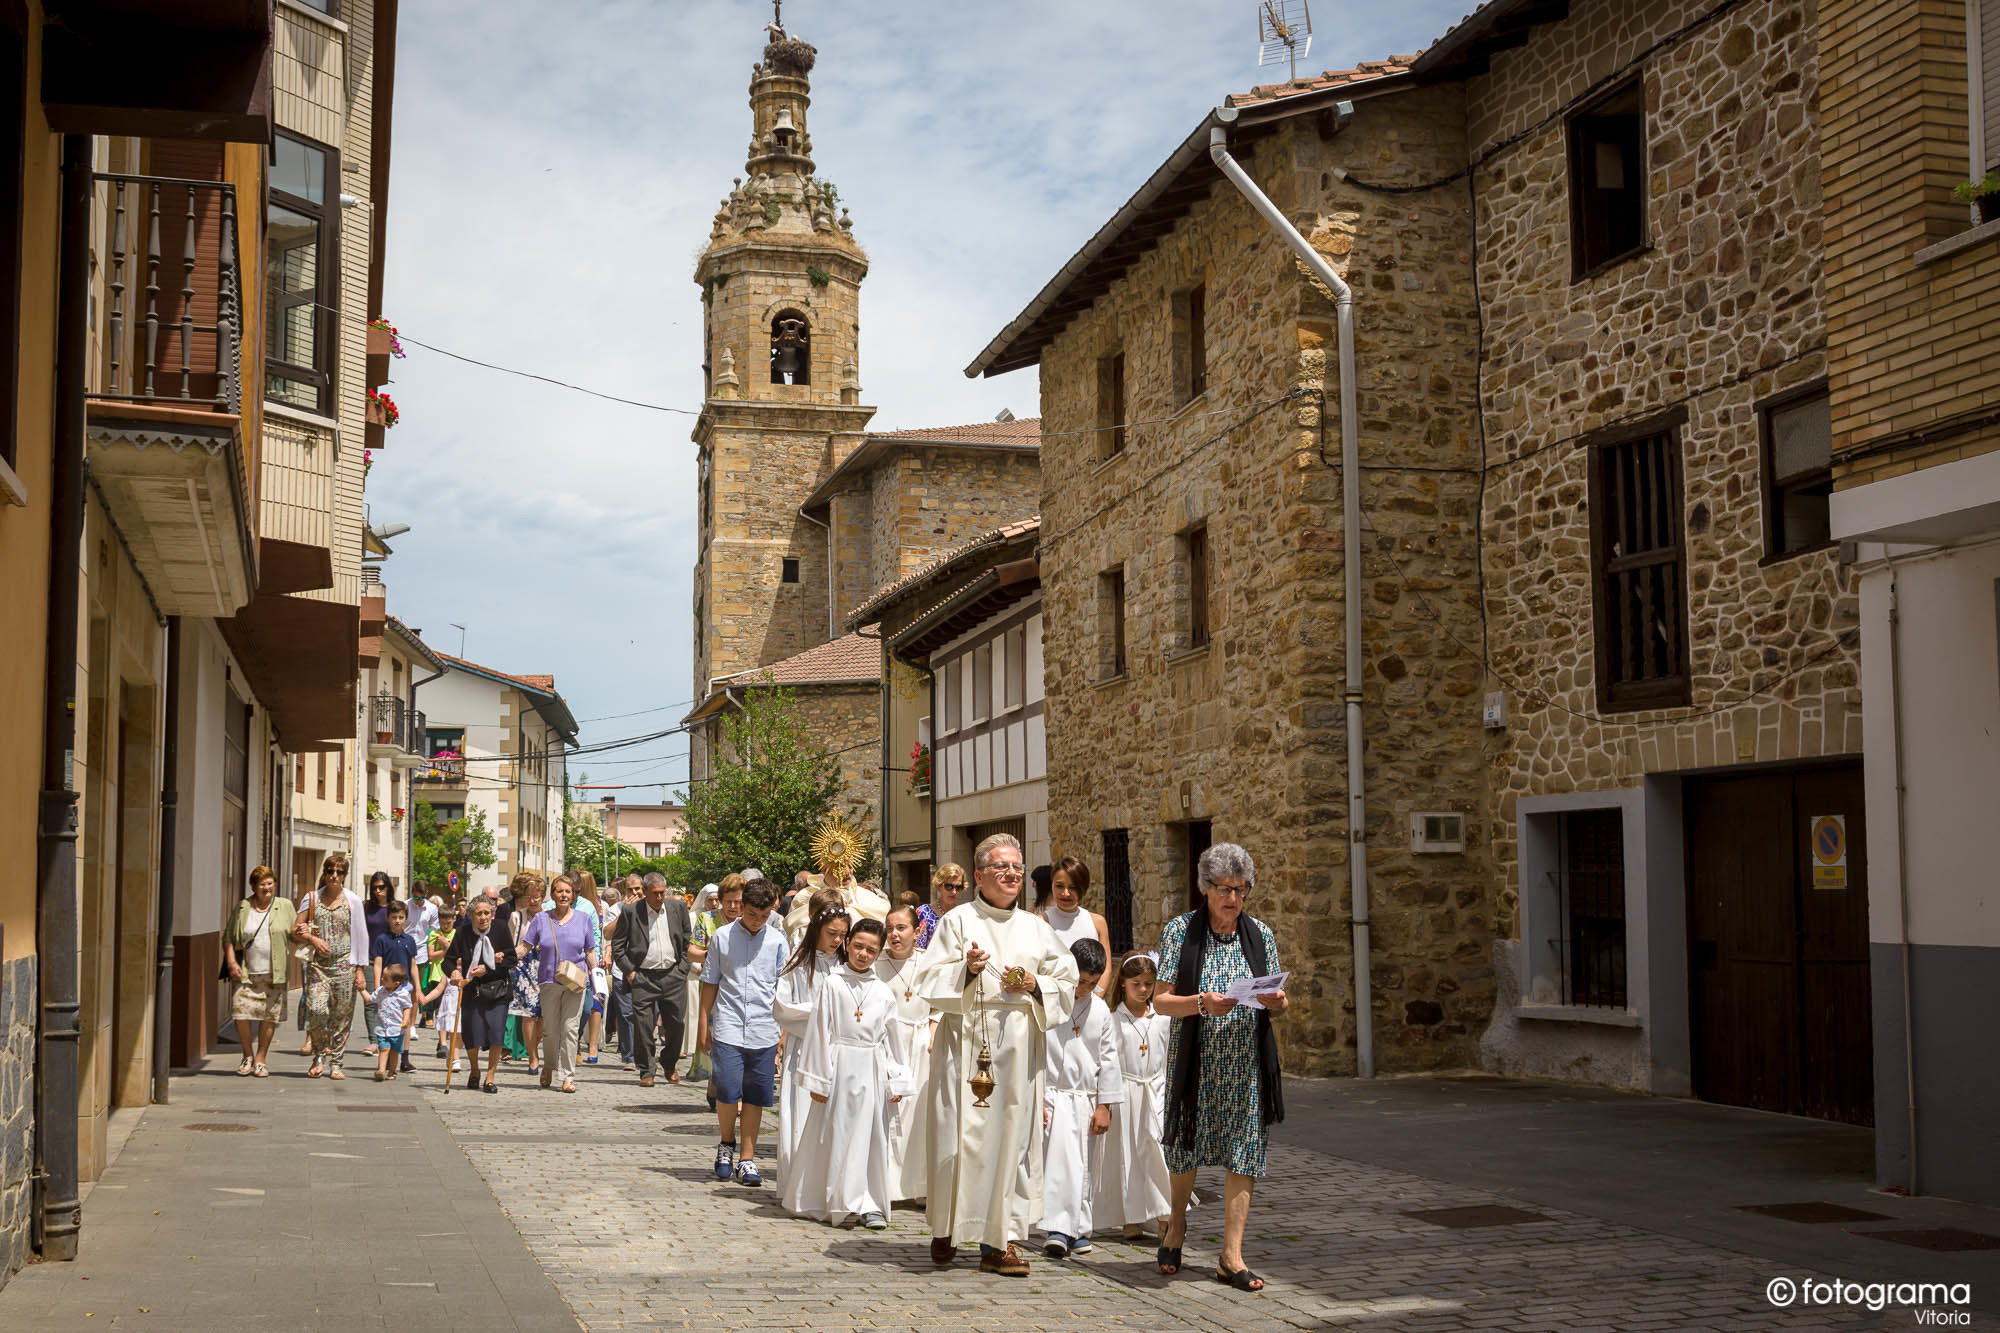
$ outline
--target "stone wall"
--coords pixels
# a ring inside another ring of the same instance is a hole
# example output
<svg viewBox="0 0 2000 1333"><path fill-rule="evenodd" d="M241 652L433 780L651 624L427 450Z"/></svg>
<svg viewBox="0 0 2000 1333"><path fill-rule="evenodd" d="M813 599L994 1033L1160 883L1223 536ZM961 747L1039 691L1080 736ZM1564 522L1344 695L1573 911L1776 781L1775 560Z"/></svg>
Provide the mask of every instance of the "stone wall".
<svg viewBox="0 0 2000 1333"><path fill-rule="evenodd" d="M874 560L871 591L907 576L947 552L990 531L1036 513L1040 500L1040 460L1037 451L969 450L919 445L899 450L892 463L877 469L871 480Z"/></svg>
<svg viewBox="0 0 2000 1333"><path fill-rule="evenodd" d="M1526 46L1494 55L1490 73L1467 84L1467 127L1475 153L1525 133L1478 170L1478 263L1484 325L1481 384L1485 413L1484 582L1491 660L1508 695L1509 723L1492 753L1492 838L1505 933L1517 928L1516 803L1521 796L1636 786L1646 773L1858 753L1861 745L1857 657L1847 632L1857 623L1853 585L1831 547L1766 560L1759 403L1827 375L1812 8L1801 0L1764 0L1704 24L1637 64L1643 52L1697 18L1707 5L1628 2L1580 7L1569 20L1538 27ZM1692 707L1601 714L1594 654L1587 471L1589 433L1680 408ZM1646 249L1578 282L1571 273L1564 104L1629 65L1644 77L1648 177Z"/></svg>
<svg viewBox="0 0 2000 1333"><path fill-rule="evenodd" d="M1101 873L1104 829L1129 832L1136 940L1149 943L1187 900L1188 822L1209 820L1214 840L1242 842L1259 862L1252 912L1274 926L1284 966L1293 969L1294 1013L1279 1027L1288 1067L1321 1074L1355 1069L1348 888L1338 403L1322 414L1313 398L1279 402L1294 387L1335 395L1331 301L1242 199L1222 184L1042 355L1045 679L1049 695L1051 855L1078 854ZM1446 198L1365 193L1334 179L1334 166L1369 175L1384 161L1440 176L1463 163L1461 94L1448 86L1358 102L1353 124L1329 141L1303 121L1256 142L1246 166L1356 289L1362 426L1369 846L1374 924L1374 1031L1379 1069L1467 1065L1492 998L1490 873L1483 836L1460 855L1416 858L1408 852L1410 812L1480 808L1485 774L1475 705L1479 671L1450 652L1447 635L1476 642L1474 324L1464 206ZM1172 317L1176 294L1206 282L1208 390L1179 402ZM1100 463L1095 435L1101 359L1124 352L1128 413L1132 426L1125 450ZM1189 646L1186 531L1207 523L1212 642ZM1105 679L1103 573L1124 570L1128 672Z"/></svg>
<svg viewBox="0 0 2000 1333"><path fill-rule="evenodd" d="M28 1260L32 1235L35 1085L38 978L36 957L31 954L8 959L0 967L0 1286Z"/></svg>
<svg viewBox="0 0 2000 1333"><path fill-rule="evenodd" d="M794 694L797 718L813 743L836 757L841 765L842 789L836 806L879 834L877 808L880 791L881 731L880 686L869 684L792 684L785 687ZM707 754L726 755L726 734L722 716L703 722L699 734Z"/></svg>
<svg viewBox="0 0 2000 1333"><path fill-rule="evenodd" d="M1991 421L1938 433L1941 424L1990 415L2000 401L2000 249L1992 237L1925 264L1911 263L1918 251L1966 232L1969 207L1950 199L1949 189L1969 176L1965 4L1938 0L1889 6L1834 0L1819 6L1822 57L1823 157L1834 445L1841 488L2000 449L2000 426ZM1910 438L1924 429L1937 432L1928 444ZM1988 54L2000 35L1982 35ZM1882 115L1884 106L1903 108L1903 115Z"/></svg>

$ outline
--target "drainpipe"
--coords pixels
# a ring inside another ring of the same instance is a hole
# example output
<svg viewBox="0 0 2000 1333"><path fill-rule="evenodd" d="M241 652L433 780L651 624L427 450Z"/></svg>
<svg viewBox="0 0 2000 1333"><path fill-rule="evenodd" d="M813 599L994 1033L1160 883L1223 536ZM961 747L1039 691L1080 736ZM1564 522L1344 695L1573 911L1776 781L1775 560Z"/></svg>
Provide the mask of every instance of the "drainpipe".
<svg viewBox="0 0 2000 1333"><path fill-rule="evenodd" d="M802 508L797 511L799 518L822 528L825 535L825 555L827 570L827 604L826 641L834 639L836 590L835 577L835 555L831 535L831 506L829 503L829 518L825 521L815 519Z"/></svg>
<svg viewBox="0 0 2000 1333"><path fill-rule="evenodd" d="M43 1260L70 1261L77 1257L80 1226L78 1119L80 1004L78 967L79 915L76 857L78 793L74 789L77 657L84 507L85 394L88 353L89 227L92 201L91 136L67 133L62 140L57 346L52 472L51 552L45 671L42 772L38 806L38 939L40 990L36 1118L41 1196L38 1229Z"/></svg>
<svg viewBox="0 0 2000 1333"><path fill-rule="evenodd" d="M182 649L182 624L180 615L167 617L167 650L162 758L164 777L160 798L161 827L159 857L158 950L152 1061L152 1102L163 1105L169 1102L170 1041L173 1016L174 920L177 896L177 872L178 742Z"/></svg>
<svg viewBox="0 0 2000 1333"><path fill-rule="evenodd" d="M1228 125L1238 118L1237 108L1216 107L1210 133L1210 157L1226 177L1317 278L1334 294L1336 306L1341 440L1345 655L1345 690L1350 853L1349 858L1355 1008L1357 1019L1357 1073L1365 1078L1374 1076L1366 828L1361 597L1360 478L1353 295L1350 288L1228 152Z"/></svg>
<svg viewBox="0 0 2000 1333"><path fill-rule="evenodd" d="M1916 1061L1908 877L1906 775L1900 675L1900 617L1896 565L1889 564L1889 595L1888 628L1890 663L1889 693L1894 740L1892 754L1897 836L1897 890L1908 1147L1907 1189L1911 1195L1919 1194L1918 1151L1918 1115Z"/></svg>

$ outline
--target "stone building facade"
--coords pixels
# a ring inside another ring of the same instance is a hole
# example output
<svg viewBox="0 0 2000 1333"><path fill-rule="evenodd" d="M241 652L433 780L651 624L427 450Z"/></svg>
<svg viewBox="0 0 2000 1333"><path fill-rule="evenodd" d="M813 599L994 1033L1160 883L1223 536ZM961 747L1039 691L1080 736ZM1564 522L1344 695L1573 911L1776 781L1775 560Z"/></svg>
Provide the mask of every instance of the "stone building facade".
<svg viewBox="0 0 2000 1333"><path fill-rule="evenodd" d="M974 365L989 372L1040 363L1046 477L1039 554L1044 595L1050 856L1081 856L1112 895L1129 891L1134 939L1142 947L1190 903L1193 858L1212 841L1240 842L1258 859L1253 912L1274 927L1294 1006L1279 1038L1288 1067L1327 1074L1355 1069L1352 954L1348 930L1340 496L1332 431L1334 305L1206 159L1206 121L1132 230L1155 245L1127 263L1118 237L1081 268L1076 285L1103 292L1073 315L1018 319ZM1328 190L1333 170L1393 157L1425 175L1449 173L1463 160L1463 109L1456 88L1417 89L1406 81L1354 91L1354 119L1331 139L1302 104L1237 129L1250 172L1367 300L1359 398L1366 464L1364 622L1368 644L1369 862L1374 881L1374 1023L1380 1066L1393 1070L1468 1064L1491 1003L1492 894L1484 839L1445 855L1409 852L1412 812L1478 810L1486 777L1477 714L1478 670L1452 660L1446 635L1476 639L1474 317L1462 213L1425 199ZM1037 303L1086 305L1059 279Z"/></svg>
<svg viewBox="0 0 2000 1333"><path fill-rule="evenodd" d="M1204 839L1241 841L1260 857L1260 904L1298 976L1287 1042L1309 1068L1355 1067L1347 849L1365 844L1370 867L1374 1034L1382 1070L1472 1063L1856 1119L1868 1072L1849 1059L1801 1069L1808 1017L1770 1006L1752 1023L1746 939L1763 925L1824 931L1829 953L1780 968L1848 1024L1866 1012L1866 955L1854 951L1859 868L1838 893L1809 891L1808 827L1819 816L1861 825L1854 585L1825 529L1825 336L1813 17L1801 0L1767 0L1718 14L1699 4L1598 3L1555 14L1489 3L1421 54L1238 96L1228 136L1252 177L1356 292L1368 827L1347 828L1341 646L1342 546L1328 296L1206 161L1209 119L1141 191L1123 234L1101 234L979 358L969 374L1041 365L1047 476L1041 556L1049 608L1050 802L1054 853L1129 859L1141 932L1186 906L1190 852ZM1190 642L1190 589L1207 587L1207 649ZM1730 875L1759 867L1748 909Z"/></svg>
<svg viewBox="0 0 2000 1333"><path fill-rule="evenodd" d="M1871 972L1877 1178L1881 1184L1992 1204L2000 1199L1990 1128L2000 1114L2000 1074L1972 1053L1989 1045L2000 1018L1990 983L2000 951L1986 841L2000 770L2000 530L2000 213L1987 220L1950 190L2000 167L2000 4L1993 0L1884 6L1840 0L1818 6L1826 228L1834 537L1854 544L1860 578L1870 902L1867 937Z"/></svg>

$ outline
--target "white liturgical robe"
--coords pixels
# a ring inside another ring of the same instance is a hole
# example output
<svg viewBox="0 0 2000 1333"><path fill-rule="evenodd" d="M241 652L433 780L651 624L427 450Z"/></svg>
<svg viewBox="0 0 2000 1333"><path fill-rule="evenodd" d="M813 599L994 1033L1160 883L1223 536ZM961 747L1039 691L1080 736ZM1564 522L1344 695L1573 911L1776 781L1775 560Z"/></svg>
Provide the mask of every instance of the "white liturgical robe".
<svg viewBox="0 0 2000 1333"><path fill-rule="evenodd" d="M784 1040L784 1053L778 1088L777 1164L781 1189L811 1103L799 1079L803 1044L813 1013L813 1003L819 981L845 965L837 954L821 953L781 975L773 999L773 1012Z"/></svg>
<svg viewBox="0 0 2000 1333"><path fill-rule="evenodd" d="M889 1097L912 1094L894 993L871 972L857 972L844 965L818 980L811 1020L798 1057L798 1077L809 1107L781 1185L781 1202L790 1212L839 1225L851 1218L890 1212L891 1204ZM812 1093L829 1098L824 1104L810 1101Z"/></svg>
<svg viewBox="0 0 2000 1333"><path fill-rule="evenodd" d="M1111 1015L1125 1093L1122 1109L1114 1115L1095 1182L1093 1220L1095 1227L1150 1226L1169 1212L1169 1178L1161 1145L1170 1020L1148 1008L1144 1016L1135 1016L1122 1003Z"/></svg>
<svg viewBox="0 0 2000 1333"><path fill-rule="evenodd" d="M978 893L944 916L926 950L919 992L939 1014L927 1097L930 1162L927 1184L927 1215L931 1233L960 1245L986 1244L998 1248L1026 1239L1043 1212L1043 1136L1041 1119L1045 1029L1069 1018L1078 978L1075 960L1043 919L1029 911L995 908ZM995 1085L987 1107L978 1107L968 1085L983 1043L989 1048ZM1036 976L1034 994L1012 994L1001 989L1002 972L1017 965ZM990 956L982 975L968 978L965 963L968 946L975 944Z"/></svg>
<svg viewBox="0 0 2000 1333"><path fill-rule="evenodd" d="M840 897L854 919L865 918L884 922L891 905L886 897L865 885L850 880L846 885L838 886ZM810 878L809 886L796 894L792 907L783 920L788 947L797 950L809 923L811 896L825 886L824 880L816 875Z"/></svg>
<svg viewBox="0 0 2000 1333"><path fill-rule="evenodd" d="M1110 1011L1093 993L1075 1005L1068 1021L1052 1025L1046 1037L1045 1104L1048 1110L1043 1227L1075 1239L1090 1234L1093 1184L1103 1155L1104 1137L1090 1134L1090 1122L1097 1106L1119 1106L1125 1095ZM1115 1125L1120 1112L1114 1111L1111 1117Z"/></svg>
<svg viewBox="0 0 2000 1333"><path fill-rule="evenodd" d="M898 961L883 954L874 965L874 974L888 986L897 1004L905 1055L915 1093L890 1107L891 1161L891 1186L897 1200L924 1200L928 1167L927 1107L925 1103L930 1067L930 1005L917 989L924 957L923 951L914 951L909 958Z"/></svg>

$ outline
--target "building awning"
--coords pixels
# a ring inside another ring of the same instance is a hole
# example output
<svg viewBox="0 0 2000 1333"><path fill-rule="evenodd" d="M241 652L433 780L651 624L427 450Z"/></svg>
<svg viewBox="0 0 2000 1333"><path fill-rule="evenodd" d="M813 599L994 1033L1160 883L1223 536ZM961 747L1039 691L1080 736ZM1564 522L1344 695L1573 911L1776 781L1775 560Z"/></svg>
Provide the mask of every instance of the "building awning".
<svg viewBox="0 0 2000 1333"><path fill-rule="evenodd" d="M267 710L282 747L292 753L326 748L354 738L356 727L356 687L359 621L354 605L314 598L260 593L234 616L217 623L260 702Z"/></svg>
<svg viewBox="0 0 2000 1333"><path fill-rule="evenodd" d="M249 529L238 415L231 413L137 403L92 401L87 406L86 457L89 476L163 614L224 618L248 602L257 579L256 556Z"/></svg>
<svg viewBox="0 0 2000 1333"><path fill-rule="evenodd" d="M269 144L273 137L274 15L269 0L45 0L40 94L50 128L58 132Z"/></svg>

